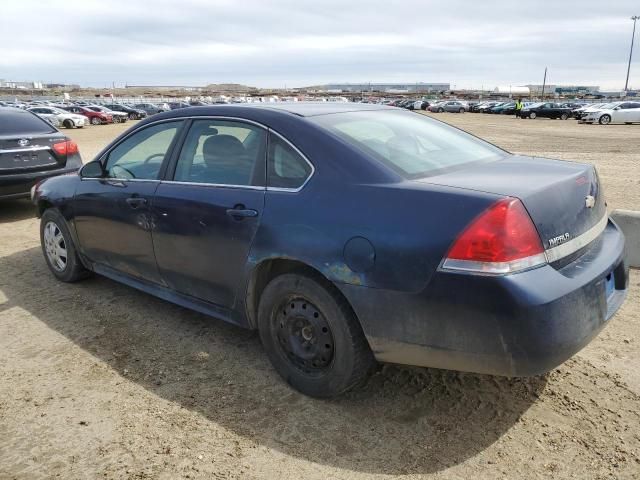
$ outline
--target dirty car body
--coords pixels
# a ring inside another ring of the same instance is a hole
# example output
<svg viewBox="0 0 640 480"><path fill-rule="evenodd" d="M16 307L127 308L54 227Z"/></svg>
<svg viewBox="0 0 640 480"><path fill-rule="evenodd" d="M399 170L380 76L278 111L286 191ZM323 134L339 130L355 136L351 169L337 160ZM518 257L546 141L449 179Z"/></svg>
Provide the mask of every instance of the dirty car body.
<svg viewBox="0 0 640 480"><path fill-rule="evenodd" d="M513 155L439 121L391 107L360 105L285 104L262 106L218 106L181 109L155 115L128 130L96 157L103 171L51 179L39 184L33 198L41 213L53 207L65 218L85 268L165 299L251 329L259 323L258 307L265 284L275 276L295 268L310 271L338 293L353 313L375 358L380 361L511 376L540 374L554 368L585 346L607 323L625 298L629 273L623 259L624 236L607 215L603 192L592 165ZM212 177L196 152L212 143L229 153L238 127L247 131L237 136L257 157L249 181L231 171ZM121 159L120 149L148 129L160 129L169 127L165 152L145 151L138 163L122 164L134 172L104 171L111 155ZM274 155L275 147L287 150L289 157ZM193 157L185 171L181 161ZM195 130L203 141L192 141Z"/></svg>

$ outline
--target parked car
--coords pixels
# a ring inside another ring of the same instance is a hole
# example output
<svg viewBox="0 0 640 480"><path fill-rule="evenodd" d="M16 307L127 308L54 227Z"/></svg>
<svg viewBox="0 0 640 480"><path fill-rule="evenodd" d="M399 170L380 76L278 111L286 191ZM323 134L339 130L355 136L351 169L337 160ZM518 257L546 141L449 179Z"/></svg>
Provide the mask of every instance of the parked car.
<svg viewBox="0 0 640 480"><path fill-rule="evenodd" d="M113 123L113 119L112 115L99 111L95 111L89 108L84 106L74 105L69 106L61 107L63 110L81 115L87 117L92 125L98 125L102 124Z"/></svg>
<svg viewBox="0 0 640 480"><path fill-rule="evenodd" d="M439 110L440 106L445 104L447 102L445 101L437 101L429 106L427 109L428 111L433 112L439 112Z"/></svg>
<svg viewBox="0 0 640 480"><path fill-rule="evenodd" d="M40 106L27 109L45 119L46 119L56 126L62 126L66 128L82 128L90 122L85 116L68 112L56 107ZM55 123L50 121L55 119Z"/></svg>
<svg viewBox="0 0 640 480"><path fill-rule="evenodd" d="M436 109L432 110L438 112L463 113L468 111L469 106L464 102L455 100L453 101L449 101L443 102L437 105Z"/></svg>
<svg viewBox="0 0 640 480"><path fill-rule="evenodd" d="M536 375L556 367L591 341L621 305L627 290L628 270L624 262L624 236L610 219L593 165L513 155L441 122L398 109L349 103L306 104L294 102L256 106L227 106L178 109L142 121L109 145L77 174L47 180L37 186L32 197L41 218L42 251L53 276L63 281L77 281L92 271L199 312L257 330L270 360L288 384L311 396L334 396L365 380L376 360L509 376Z"/></svg>
<svg viewBox="0 0 640 480"><path fill-rule="evenodd" d="M565 120L571 116L571 108L563 107L557 103L546 102L544 103L540 102L528 106L522 109L521 118L527 118L534 119L538 117Z"/></svg>
<svg viewBox="0 0 640 480"><path fill-rule="evenodd" d="M426 110L429 106L430 105L428 101L420 100L419 100L412 102L408 107L407 105L407 109L412 110Z"/></svg>
<svg viewBox="0 0 640 480"><path fill-rule="evenodd" d="M579 108L572 110L572 116L579 120L588 114L589 112L596 111L605 106L609 103L596 103L594 104L589 104Z"/></svg>
<svg viewBox="0 0 640 480"><path fill-rule="evenodd" d="M171 110L174 110L180 108L187 108L192 105L186 102L169 102L169 104L168 104Z"/></svg>
<svg viewBox="0 0 640 480"><path fill-rule="evenodd" d="M640 123L640 102L628 101L617 102L606 105L597 110L588 111L581 121L585 123L599 123L603 125L614 123L626 123L624 124Z"/></svg>
<svg viewBox="0 0 640 480"><path fill-rule="evenodd" d="M125 123L129 118L128 114L124 112L114 111L102 106L94 105L90 105L92 106L85 107L96 112L101 112L107 115L111 115L112 119L113 119L113 123Z"/></svg>
<svg viewBox="0 0 640 480"><path fill-rule="evenodd" d="M81 159L77 144L60 132L48 122L31 112L20 109L10 108L0 108L0 200L5 199L28 197L31 188L36 182L49 177L74 172L82 165Z"/></svg>
<svg viewBox="0 0 640 480"><path fill-rule="evenodd" d="M487 102L477 107L476 110L479 113L488 113L488 111L492 108L503 104L505 102L497 102L491 101L493 102Z"/></svg>
<svg viewBox="0 0 640 480"><path fill-rule="evenodd" d="M119 104L109 104L105 106L110 110L118 112L127 113L129 120L137 120L141 119L146 118L147 114L144 110L138 109L133 108L125 105Z"/></svg>
<svg viewBox="0 0 640 480"><path fill-rule="evenodd" d="M515 114L515 102L505 102L507 103L502 103L488 109L486 113L497 114Z"/></svg>
<svg viewBox="0 0 640 480"><path fill-rule="evenodd" d="M133 105L133 108L138 109L145 111L148 115L152 115L166 111L165 109L157 105L156 105L149 103L141 103ZM167 108L168 111L171 108Z"/></svg>

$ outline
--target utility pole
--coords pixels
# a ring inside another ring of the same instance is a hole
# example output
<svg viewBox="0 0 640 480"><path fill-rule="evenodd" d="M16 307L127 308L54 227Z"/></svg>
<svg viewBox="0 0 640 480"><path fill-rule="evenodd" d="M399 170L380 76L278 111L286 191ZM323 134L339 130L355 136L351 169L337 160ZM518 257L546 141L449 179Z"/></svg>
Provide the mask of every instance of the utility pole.
<svg viewBox="0 0 640 480"><path fill-rule="evenodd" d="M632 39L631 44L629 57L628 66L624 90L626 95L628 87L629 76L633 50L635 33L636 23L637 20L640 19L640 16L632 16L631 19L634 23L632 35Z"/></svg>
<svg viewBox="0 0 640 480"><path fill-rule="evenodd" d="M543 83L542 90L542 100L544 103L544 92L546 84L547 71L547 67L545 67Z"/></svg>

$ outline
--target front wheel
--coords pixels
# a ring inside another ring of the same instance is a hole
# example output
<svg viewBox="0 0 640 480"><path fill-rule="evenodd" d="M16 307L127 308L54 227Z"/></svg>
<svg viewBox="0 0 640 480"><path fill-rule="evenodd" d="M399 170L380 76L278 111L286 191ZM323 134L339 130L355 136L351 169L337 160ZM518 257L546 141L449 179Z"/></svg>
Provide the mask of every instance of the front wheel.
<svg viewBox="0 0 640 480"><path fill-rule="evenodd" d="M561 113L560 119L563 120L567 120L569 116L567 113L563 113L562 115Z"/></svg>
<svg viewBox="0 0 640 480"><path fill-rule="evenodd" d="M537 116L538 115L534 112L531 112L528 116L528 118L535 119Z"/></svg>
<svg viewBox="0 0 640 480"><path fill-rule="evenodd" d="M266 287L260 299L258 313L258 328L261 340L267 354L274 367L287 383L304 394L315 397L332 397L345 392L365 380L375 364L375 360L358 322L346 301L332 287L328 282L303 274L284 274L273 279Z"/></svg>
<svg viewBox="0 0 640 480"><path fill-rule="evenodd" d="M42 216L40 226L40 233L42 250L48 266L50 270L56 278L64 282L74 282L87 276L88 272L79 259L76 248L74 244L65 220L58 210L52 209L47 209Z"/></svg>
<svg viewBox="0 0 640 480"><path fill-rule="evenodd" d="M131 120L135 120L136 118L136 114L132 112L128 114L128 118Z"/></svg>
<svg viewBox="0 0 640 480"><path fill-rule="evenodd" d="M465 112L464 108L460 108L459 111L459 113L465 113Z"/></svg>
<svg viewBox="0 0 640 480"><path fill-rule="evenodd" d="M102 122L101 121L98 117L93 117L90 121L91 124L94 125L98 125Z"/></svg>
<svg viewBox="0 0 640 480"><path fill-rule="evenodd" d="M607 114L603 115L599 118L599 123L602 125L606 125L610 123L611 121L611 116Z"/></svg>
<svg viewBox="0 0 640 480"><path fill-rule="evenodd" d="M438 111L439 113L443 113L444 111L444 109L443 108L439 108Z"/></svg>

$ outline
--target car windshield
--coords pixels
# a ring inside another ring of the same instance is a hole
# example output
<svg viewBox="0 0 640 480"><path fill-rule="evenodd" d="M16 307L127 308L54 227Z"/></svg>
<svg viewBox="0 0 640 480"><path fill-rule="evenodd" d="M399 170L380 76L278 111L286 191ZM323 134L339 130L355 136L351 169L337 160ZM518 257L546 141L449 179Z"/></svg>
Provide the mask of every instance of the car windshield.
<svg viewBox="0 0 640 480"><path fill-rule="evenodd" d="M621 103L617 102L612 102L614 103L610 103L602 105L600 108L605 109L612 109L619 105Z"/></svg>
<svg viewBox="0 0 640 480"><path fill-rule="evenodd" d="M310 117L311 121L327 129L348 143L358 148L378 160L404 177L410 179L434 175L448 171L470 163L495 160L505 155L504 151L473 136L446 124L421 115L405 112L377 111L367 111L322 115Z"/></svg>

